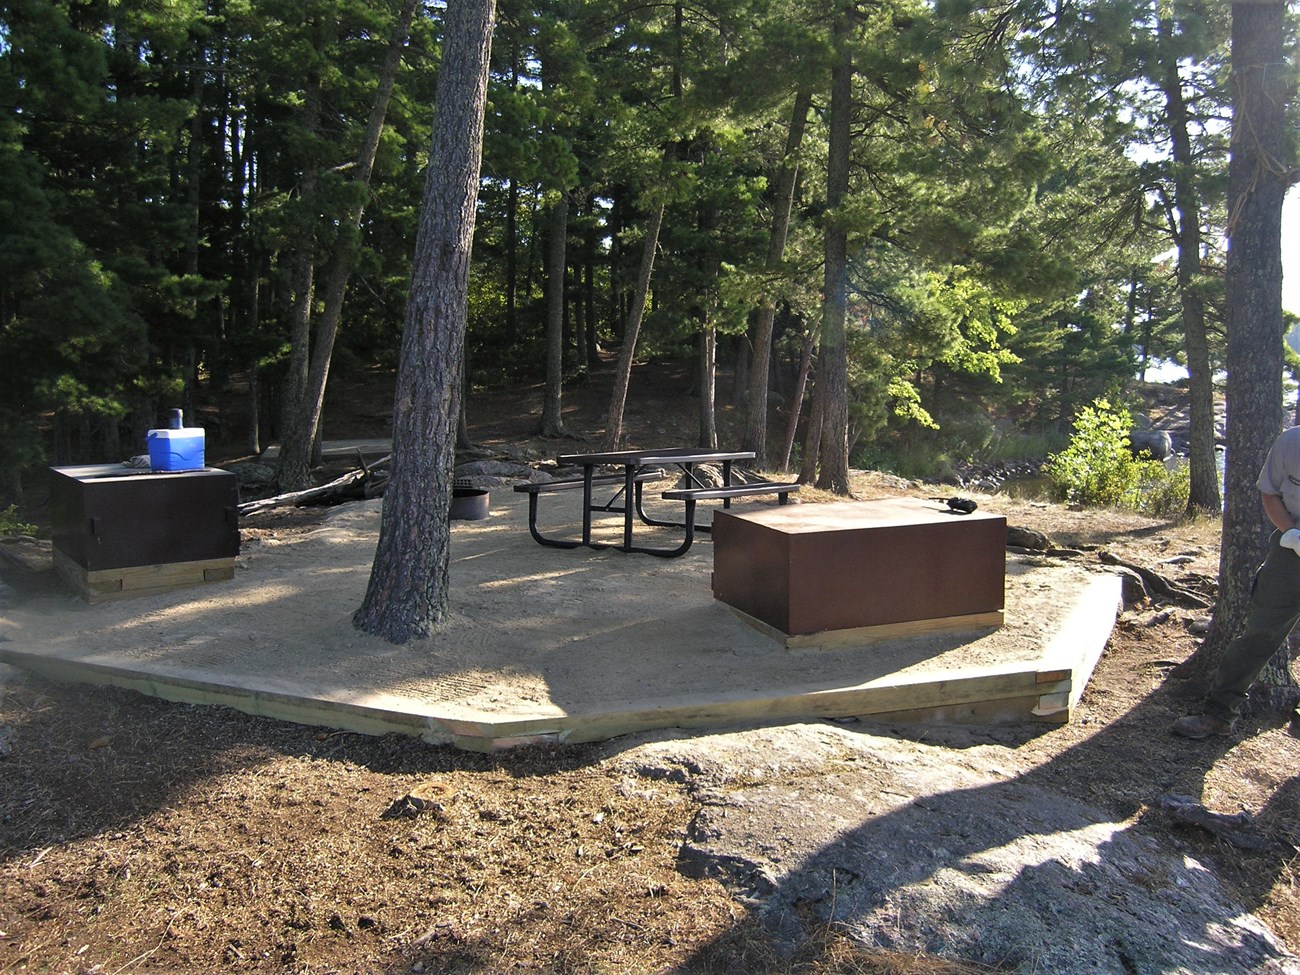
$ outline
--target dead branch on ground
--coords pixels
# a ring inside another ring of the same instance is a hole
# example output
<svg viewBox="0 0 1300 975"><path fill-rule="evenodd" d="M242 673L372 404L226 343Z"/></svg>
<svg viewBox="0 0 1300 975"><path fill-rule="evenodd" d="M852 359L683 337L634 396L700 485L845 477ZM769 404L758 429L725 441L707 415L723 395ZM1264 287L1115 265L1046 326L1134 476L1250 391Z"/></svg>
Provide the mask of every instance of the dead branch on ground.
<svg viewBox="0 0 1300 975"><path fill-rule="evenodd" d="M392 458L389 454L368 466L359 457L360 468L350 471L327 483L316 487L243 503L237 506L239 515L246 516L285 506L301 506L307 503L321 503L379 496L386 482L386 477L377 471Z"/></svg>

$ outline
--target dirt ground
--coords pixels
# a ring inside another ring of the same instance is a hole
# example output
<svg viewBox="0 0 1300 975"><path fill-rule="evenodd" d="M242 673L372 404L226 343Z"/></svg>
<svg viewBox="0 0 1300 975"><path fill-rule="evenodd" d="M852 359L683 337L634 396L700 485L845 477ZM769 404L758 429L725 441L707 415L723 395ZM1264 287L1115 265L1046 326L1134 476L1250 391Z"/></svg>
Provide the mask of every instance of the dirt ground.
<svg viewBox="0 0 1300 975"><path fill-rule="evenodd" d="M399 738L333 733L210 708L171 704L125 692L45 683L10 671L0 678L0 972L580 972L929 973L985 970L938 958L858 948L835 925L822 925L801 945L786 943L718 881L683 870L682 850L701 813L701 798L676 776L633 775L622 759L638 742L556 748L534 747L484 756ZM1071 725L965 729L951 740L954 758L975 745L987 750L1008 779L1032 775L1037 785L1106 811L1212 867L1232 895L1294 950L1300 949L1300 903L1294 859L1300 801L1293 773L1300 751L1281 717L1248 716L1233 738L1191 745L1167 734L1168 722L1194 703L1197 690L1168 676L1195 648L1206 611L1150 602L1125 611ZM1217 567L1217 521L1172 522L999 499L1011 523L1038 530L1089 560L1102 548L1204 592ZM471 431L489 446L524 445L543 458L572 445L532 438L540 390L471 400ZM681 376L669 375L639 400L634 379L632 442L653 443L692 434L692 416L680 410ZM1177 824L1157 803L1165 793L1188 794L1218 813L1248 812L1266 849L1244 850L1203 829ZM331 418L329 436L383 435L383 398ZM249 531L289 538L322 517L318 508L264 515ZM595 430L603 405L598 391L570 397L572 429ZM903 745L920 735L916 728L862 726L861 732ZM862 475L860 491L879 485ZM888 786L866 778L863 790Z"/></svg>

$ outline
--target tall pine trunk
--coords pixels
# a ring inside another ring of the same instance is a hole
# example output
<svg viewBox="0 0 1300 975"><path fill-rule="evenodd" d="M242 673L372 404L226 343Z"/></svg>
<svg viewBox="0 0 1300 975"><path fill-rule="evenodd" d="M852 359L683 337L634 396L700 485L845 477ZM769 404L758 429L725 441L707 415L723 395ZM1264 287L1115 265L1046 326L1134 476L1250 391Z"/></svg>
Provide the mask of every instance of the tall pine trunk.
<svg viewBox="0 0 1300 975"><path fill-rule="evenodd" d="M840 207L847 196L849 184L850 130L853 66L851 49L848 43L849 15L844 13L837 31L840 46L832 71L825 239L825 257L821 347L815 392L817 412L820 418L821 435L816 486L843 495L850 494L848 470L848 407L846 323L847 301L847 236Z"/></svg>
<svg viewBox="0 0 1300 975"><path fill-rule="evenodd" d="M781 471L786 472L790 471L793 448L803 407L807 383L811 369L816 341L816 332L812 329L806 330L799 369L794 389L790 399L790 411L786 434L783 442L780 467Z"/></svg>
<svg viewBox="0 0 1300 975"><path fill-rule="evenodd" d="M1189 378L1190 414L1190 436L1189 451L1191 486L1188 505L1190 510L1217 512L1221 506L1215 450L1215 418L1213 396L1213 380L1205 318L1205 308L1197 280L1201 273L1202 234L1200 225L1201 203L1195 180L1195 163L1189 129L1189 117L1177 61L1168 54L1172 24L1162 17L1159 25L1163 65L1162 85L1170 131L1174 163L1175 204L1178 211L1175 233L1177 245L1177 277Z"/></svg>
<svg viewBox="0 0 1300 975"><path fill-rule="evenodd" d="M545 295L547 315L546 320L546 380L540 432L545 438L566 436L562 414L565 284L569 200L567 193L562 192L552 207L549 224L546 263Z"/></svg>
<svg viewBox="0 0 1300 975"><path fill-rule="evenodd" d="M755 451L758 468L766 467L768 412L768 395L776 304L774 297L768 295L759 308L754 331L753 352L747 401L747 422L743 447ZM782 263L787 239L798 172L797 154L805 132L807 116L811 105L811 91L801 89L796 95L783 157L777 176L772 223L764 268L774 278Z"/></svg>
<svg viewBox="0 0 1300 975"><path fill-rule="evenodd" d="M294 448L306 439L304 403L308 388L310 360L311 310L314 302L316 262L316 234L315 217L318 207L317 195L319 158L317 148L321 119L321 80L318 68L313 68L308 79L302 114L308 145L313 147L304 162L301 176L297 224L295 228L298 238L293 260L293 296L290 319L290 352L280 416L281 448L276 477L279 489L285 492L303 489L310 483L310 440L302 451ZM316 30L318 51L324 47L319 23Z"/></svg>
<svg viewBox="0 0 1300 975"><path fill-rule="evenodd" d="M1293 94L1277 66L1283 62L1284 3L1234 3L1232 13L1233 122L1229 176L1229 242L1226 279L1228 318L1227 350L1228 444L1217 603L1212 628L1197 652L1176 672L1176 676L1204 678L1212 674L1228 642L1239 633L1244 623L1254 570L1266 550L1269 524L1262 514L1256 480L1272 442L1282 427L1282 407L1281 208L1294 161L1286 136L1285 111ZM1284 650L1272 659L1260 682L1276 685L1291 684Z"/></svg>
<svg viewBox="0 0 1300 975"><path fill-rule="evenodd" d="M622 427L632 365L641 324L645 312L666 202L661 194L647 225L635 290L628 310L616 372L606 430L606 450L618 449L622 436ZM681 100L683 89L681 74L683 7L679 0L674 5L677 48L673 68L672 88L674 99ZM677 155L677 145L670 145L664 152L664 162L671 162Z"/></svg>
<svg viewBox="0 0 1300 975"><path fill-rule="evenodd" d="M403 334L394 408L394 450L375 559L364 601L352 618L357 628L396 643L427 636L445 616L449 599L450 513L468 301L468 276L477 202L490 49L496 0L449 0L432 130L432 145Z"/></svg>
<svg viewBox="0 0 1300 975"><path fill-rule="evenodd" d="M405 0L391 37L364 135L353 170L353 180L367 191L360 193L340 234L325 277L324 307L311 339L308 370L304 387L296 402L286 407L295 413L282 441L278 481L283 490L299 490L308 486L312 449L318 435L333 351L340 325L349 281L360 247L360 230L365 211L365 203L402 54L419 0Z"/></svg>
<svg viewBox="0 0 1300 975"><path fill-rule="evenodd" d="M719 444L717 429L716 406L717 330L707 323L698 334L699 350L700 428L699 447L716 450Z"/></svg>
<svg viewBox="0 0 1300 975"><path fill-rule="evenodd" d="M589 331L586 320L587 308L584 291L584 271L587 262L586 235L584 230L581 244L575 257L569 279L570 306L572 313L572 332L575 349L575 363L577 374L585 376L589 369L591 361L591 354L589 344ZM589 223L590 211L590 196L584 194L586 202L580 211L580 224Z"/></svg>
<svg viewBox="0 0 1300 975"><path fill-rule="evenodd" d="M599 351L598 340L598 325L596 317L595 286L595 266L597 251L596 228L595 223L591 216L589 203L589 220L584 236L584 247L582 301L585 309L583 318L585 322L587 335L585 345L588 355L582 365L588 370L596 359Z"/></svg>
<svg viewBox="0 0 1300 975"><path fill-rule="evenodd" d="M665 207L662 199L657 205L647 224L636 288L624 329L622 344L616 370L606 430L605 447L609 450L618 449L622 438L622 427L633 359L647 300Z"/></svg>

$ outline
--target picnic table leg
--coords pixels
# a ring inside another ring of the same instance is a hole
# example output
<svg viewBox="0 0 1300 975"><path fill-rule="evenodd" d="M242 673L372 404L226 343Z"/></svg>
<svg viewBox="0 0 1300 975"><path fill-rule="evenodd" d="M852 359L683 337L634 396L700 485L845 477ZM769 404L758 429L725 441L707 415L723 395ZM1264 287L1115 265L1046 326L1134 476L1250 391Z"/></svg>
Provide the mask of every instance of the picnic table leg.
<svg viewBox="0 0 1300 975"><path fill-rule="evenodd" d="M731 484L732 468L732 460L724 460L723 465L723 486L728 488ZM727 510L730 506L731 498L723 498L723 508Z"/></svg>
<svg viewBox="0 0 1300 975"><path fill-rule="evenodd" d="M636 489L635 504L635 512L640 521L648 525L654 525L655 523L644 510L643 501L643 484L638 482Z"/></svg>
<svg viewBox="0 0 1300 975"><path fill-rule="evenodd" d="M593 479L594 464L585 464L584 469L583 500L583 520L582 545L591 546L592 521Z"/></svg>
<svg viewBox="0 0 1300 975"><path fill-rule="evenodd" d="M638 494L637 505L637 515L643 523L656 527L671 528L687 528L692 534L696 531L707 533L711 532L711 527L707 525L698 525L694 524L695 501L691 501L687 508L683 522L679 523L650 517L641 506L641 500ZM683 462L679 461L675 463L688 484L698 487L703 486L694 475L693 462ZM671 554L683 554L692 544L689 538L680 551L674 550ZM649 554L666 554L661 551L629 548L628 551L649 551ZM729 460L724 467L724 478L729 477L730 465Z"/></svg>
<svg viewBox="0 0 1300 975"><path fill-rule="evenodd" d="M639 486L636 482L637 465L630 463L625 465L624 510L624 534L623 547L624 551L632 551L633 517L633 501L635 493L639 490ZM635 506L640 507L639 498Z"/></svg>
<svg viewBox="0 0 1300 975"><path fill-rule="evenodd" d="M695 535L694 517L696 502L694 498L685 500L685 536L683 541L678 547L670 549L635 546L628 547L626 551L668 558L678 557L685 554L692 546Z"/></svg>
<svg viewBox="0 0 1300 975"><path fill-rule="evenodd" d="M652 517L644 511L642 494L640 485L638 485L638 492L636 502L636 515L645 524L650 526L668 528L680 528L684 525L675 522L667 521ZM689 466L678 463L677 467L689 476ZM630 544L630 535L625 537L625 547Z"/></svg>
<svg viewBox="0 0 1300 975"><path fill-rule="evenodd" d="M638 498L637 515L644 524L656 527L671 528L680 528L685 526L676 522L666 521L658 518L652 517L644 511L640 498ZM676 466L689 478L689 466L678 462Z"/></svg>
<svg viewBox="0 0 1300 975"><path fill-rule="evenodd" d="M538 543L545 546L568 549L579 547L581 543L576 541L554 539L543 536L538 527L538 513L539 497L537 493L529 493L529 501L528 528L531 536Z"/></svg>

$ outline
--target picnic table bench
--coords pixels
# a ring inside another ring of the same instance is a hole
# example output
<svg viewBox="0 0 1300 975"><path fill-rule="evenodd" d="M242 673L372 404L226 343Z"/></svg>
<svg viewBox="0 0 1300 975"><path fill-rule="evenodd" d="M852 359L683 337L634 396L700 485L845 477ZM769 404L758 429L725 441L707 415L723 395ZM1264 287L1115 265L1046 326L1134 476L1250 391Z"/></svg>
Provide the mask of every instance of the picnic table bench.
<svg viewBox="0 0 1300 975"><path fill-rule="evenodd" d="M668 500L683 501L685 506L684 521L689 535L694 523L696 505L699 500L722 500L724 509L730 508L731 498L777 494L780 506L788 503L789 495L799 491L800 485L794 482L755 481L740 484L717 487L699 488L675 488L663 492L662 497ZM701 525L699 530L708 531L711 530Z"/></svg>

